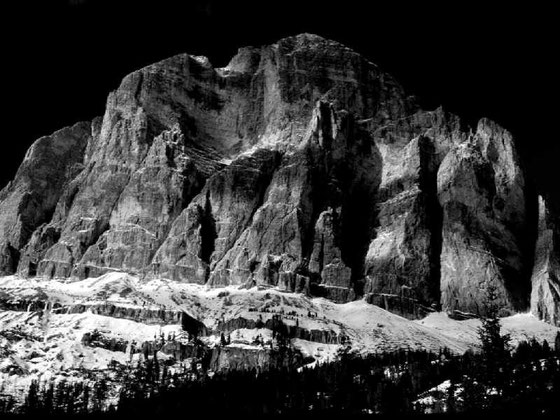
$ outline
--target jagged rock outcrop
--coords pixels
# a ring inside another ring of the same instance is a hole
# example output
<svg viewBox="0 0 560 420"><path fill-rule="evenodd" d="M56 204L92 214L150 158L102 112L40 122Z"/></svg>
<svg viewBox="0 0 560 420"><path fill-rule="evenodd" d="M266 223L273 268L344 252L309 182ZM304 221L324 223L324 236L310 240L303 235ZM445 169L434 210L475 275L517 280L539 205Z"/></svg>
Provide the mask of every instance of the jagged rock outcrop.
<svg viewBox="0 0 560 420"><path fill-rule="evenodd" d="M470 139L451 150L444 160L438 172L438 197L443 210L443 219L441 263L441 288L443 309L450 311L457 310L476 314L484 313L485 291L490 283L498 290L498 303L505 314L527 309L529 281L524 260L522 240L527 237L526 232L528 228L525 179L511 134L491 121L481 120L475 133Z"/></svg>
<svg viewBox="0 0 560 420"><path fill-rule="evenodd" d="M434 148L431 140L425 137L417 137L400 150L401 158L395 170L396 177L382 184L377 196L377 218L379 226L374 240L370 243L366 260L367 283L365 291L372 293L391 293L428 303L438 302L438 295L434 288L437 283L433 277L432 263L433 248L437 247L437 239L433 237L438 234L435 229L439 210L433 204L436 191L434 171L436 166L432 161L434 154Z"/></svg>
<svg viewBox="0 0 560 420"><path fill-rule="evenodd" d="M133 273L139 273L151 263L152 258L166 236L172 223L180 212L201 188L204 183L204 169L199 167L202 159L197 156L189 157L186 152L185 137L178 128L163 132L155 138L140 167L131 176L127 185L121 194L111 214L108 231L104 232L94 245L90 246L74 270L80 278L100 275L112 269L123 270Z"/></svg>
<svg viewBox="0 0 560 420"><path fill-rule="evenodd" d="M481 120L474 132L458 117L439 109L424 112L393 78L349 48L314 35L302 34L267 46L242 48L225 68L214 68L207 58L180 54L129 74L108 98L104 117L80 124L41 139L32 147L14 180L0 194L0 274L71 278L95 277L109 271L126 271L147 279L161 277L219 287L230 285L277 287L287 291L310 293L343 302L365 295L368 301L414 319L441 307L449 312L484 313L484 291L489 283L495 284L504 313L528 309L536 221L530 209L537 203L511 134L490 120ZM554 235L547 233L556 218L547 216L541 226L533 273L532 311L556 324L559 301L556 291L558 260Z"/></svg>
<svg viewBox="0 0 560 420"><path fill-rule="evenodd" d="M444 157L452 148L466 140L467 133L458 117L447 113L440 108L432 112L420 111L406 118L381 127L367 123L381 156L381 179L375 198L375 232L368 246L365 262L365 283L364 290L370 302L406 316L419 317L440 305L439 281L440 277L441 227L442 211L437 199L437 170Z"/></svg>
<svg viewBox="0 0 560 420"><path fill-rule="evenodd" d="M91 124L83 122L58 131L49 136L43 137L36 141L28 151L15 177L0 193L0 232L1 260L0 273L13 273L17 266L20 252L29 240L34 230L42 224L50 220L63 190L67 183L72 180L82 168L83 157L86 146L91 139L92 133Z"/></svg>
<svg viewBox="0 0 560 420"><path fill-rule="evenodd" d="M275 151L261 150L249 156L240 158L210 178L201 192L175 221L167 238L153 259L153 274L183 281L205 283L212 269L212 284L229 284L219 278L224 276L219 269L214 269L216 264L233 245L250 220L256 210L262 203L262 198L267 188L279 157Z"/></svg>
<svg viewBox="0 0 560 420"><path fill-rule="evenodd" d="M106 336L97 330L92 331L84 333L81 340L81 344L85 346L101 348L111 351L125 352L127 348L128 343L124 340Z"/></svg>
<svg viewBox="0 0 560 420"><path fill-rule="evenodd" d="M341 209L328 208L320 214L315 225L314 243L309 265L309 272L317 275L321 280L321 285L331 291L330 296L333 296L332 289L340 291L344 294L340 300L344 301L349 300L348 294L353 287L352 280L352 270L344 263L338 242L341 237Z"/></svg>
<svg viewBox="0 0 560 420"><path fill-rule="evenodd" d="M13 274L17 265L19 254L18 250L14 248L8 242L2 242L0 245L0 275L6 275Z"/></svg>
<svg viewBox="0 0 560 420"><path fill-rule="evenodd" d="M531 307L531 312L540 318L556 325L560 325L560 227L558 218L554 219L553 213L545 198L541 196L539 199L539 214L538 237L535 252L532 280Z"/></svg>
<svg viewBox="0 0 560 420"><path fill-rule="evenodd" d="M37 274L38 265L42 260L47 251L54 245L55 245L60 237L60 228L52 224L47 224L45 223L38 227L33 233L30 240L24 248L21 253L17 270L18 274L24 277L31 277Z"/></svg>

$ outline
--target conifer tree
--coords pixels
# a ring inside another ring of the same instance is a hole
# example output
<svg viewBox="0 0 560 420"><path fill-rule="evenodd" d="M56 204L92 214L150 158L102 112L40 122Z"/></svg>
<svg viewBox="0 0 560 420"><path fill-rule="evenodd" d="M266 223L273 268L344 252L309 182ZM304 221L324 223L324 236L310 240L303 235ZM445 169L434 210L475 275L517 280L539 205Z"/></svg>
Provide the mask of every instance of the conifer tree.
<svg viewBox="0 0 560 420"><path fill-rule="evenodd" d="M510 338L509 334L501 335L501 324L499 316L499 307L497 303L498 297L497 290L494 284L489 284L486 290L485 305L486 315L481 317L482 326L478 328L478 335L481 341L483 354L487 356L496 356L500 357L509 352L509 348Z"/></svg>
<svg viewBox="0 0 560 420"><path fill-rule="evenodd" d="M39 390L39 386L37 380L32 380L32 381L28 390L27 396L25 402L25 410L28 414L31 413L36 413L40 409Z"/></svg>
<svg viewBox="0 0 560 420"><path fill-rule="evenodd" d="M52 381L44 392L43 404L44 410L48 412L52 412L53 410L54 398L54 384Z"/></svg>
<svg viewBox="0 0 560 420"><path fill-rule="evenodd" d="M482 354L484 360L486 381L489 385L501 388L503 384L505 370L510 354L510 338L509 334L501 334L501 322L499 316L498 296L496 287L491 283L487 285L485 301L485 316L480 317L482 325L478 329L478 335L481 342Z"/></svg>

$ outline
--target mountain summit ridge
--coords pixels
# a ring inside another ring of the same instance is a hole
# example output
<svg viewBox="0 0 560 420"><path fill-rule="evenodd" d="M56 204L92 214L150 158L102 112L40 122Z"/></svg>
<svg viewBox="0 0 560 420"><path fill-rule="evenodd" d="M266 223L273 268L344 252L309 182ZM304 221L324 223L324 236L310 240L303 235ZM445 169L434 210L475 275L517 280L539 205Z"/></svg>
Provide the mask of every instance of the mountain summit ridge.
<svg viewBox="0 0 560 420"><path fill-rule="evenodd" d="M0 273L30 277L82 279L120 270L147 279L160 278L218 286L271 287L323 296L342 303L362 296L372 303L411 318L419 318L439 307L451 313L484 314L484 293L490 283L497 289L503 315L531 310L542 319L559 325L559 229L544 197L539 200L530 188L511 133L485 118L474 129L466 128L460 118L441 109L424 112L394 79L358 53L338 43L312 34L299 34L267 46L241 48L225 68L214 68L206 57L179 54L130 73L108 97L104 118L78 124L38 140L25 158L14 180L0 192ZM540 223L530 210L540 205Z"/></svg>

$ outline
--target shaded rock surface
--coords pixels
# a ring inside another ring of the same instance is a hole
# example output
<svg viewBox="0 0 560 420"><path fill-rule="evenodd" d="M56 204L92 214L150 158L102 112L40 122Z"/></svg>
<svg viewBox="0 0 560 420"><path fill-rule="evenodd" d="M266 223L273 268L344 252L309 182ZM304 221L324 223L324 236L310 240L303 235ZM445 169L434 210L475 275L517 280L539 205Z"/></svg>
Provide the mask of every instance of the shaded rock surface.
<svg viewBox="0 0 560 420"><path fill-rule="evenodd" d="M17 266L20 252L29 241L35 229L44 223L50 221L62 192L67 185L83 168L83 163L85 148L92 138L92 127L90 123L83 122L58 131L49 136L43 137L37 140L28 151L15 177L0 193L0 244L1 248L0 267L0 273L7 273L14 272Z"/></svg>
<svg viewBox="0 0 560 420"><path fill-rule="evenodd" d="M322 329L309 329L300 327L297 325L285 325L287 337L327 344L342 344L344 335L332 330ZM218 332L229 333L242 328L250 329L261 328L266 328L270 330L274 330L274 324L278 321L273 318L262 321L244 318L245 317L238 317L224 322L219 322L216 329Z"/></svg>
<svg viewBox="0 0 560 420"><path fill-rule="evenodd" d="M132 174L128 183L122 192L111 214L109 228L85 253L74 271L81 278L100 275L112 269L118 269L138 274L148 265L167 234L172 223L186 205L201 188L204 183L204 169L195 155L190 158L186 151L185 138L180 129L175 128L163 132L155 138L140 167Z"/></svg>
<svg viewBox="0 0 560 420"><path fill-rule="evenodd" d="M560 226L558 218L554 219L554 215L545 197L539 196L539 220L537 244L535 250L535 254L532 278L531 312L540 318L556 325L560 325Z"/></svg>
<svg viewBox="0 0 560 420"><path fill-rule="evenodd" d="M276 350L272 350L259 348L251 348L230 346L224 347L213 347L210 359L210 368L215 371L240 370L248 370L253 369L264 370L272 368L301 366L307 362L300 352L296 350L289 354L283 354Z"/></svg>
<svg viewBox="0 0 560 420"><path fill-rule="evenodd" d="M260 150L249 156L240 158L221 171L209 178L203 190L189 205L174 222L167 238L157 253L152 263L153 274L163 276L182 281L206 283L212 269L213 278L209 281L213 284L228 284L227 280L220 280L222 273L214 267L231 248L251 219L253 214L262 202L262 198L269 183L278 159L276 151Z"/></svg>
<svg viewBox="0 0 560 420"><path fill-rule="evenodd" d="M537 203L511 134L485 118L472 130L458 117L441 110L423 111L392 77L346 46L304 33L267 46L242 48L225 68L214 68L207 58L182 53L129 74L109 96L104 116L39 139L30 149L14 180L0 192L0 274L84 279L111 271L126 271L148 279L161 277L219 287L230 285L277 287L287 291L310 293L343 302L366 295L368 301L414 319L441 307L448 312L484 313L484 294L489 283L496 285L503 314L531 309L540 317L558 324L558 223L555 209L542 212L536 251L533 243L538 221L531 210Z"/></svg>
<svg viewBox="0 0 560 420"><path fill-rule="evenodd" d="M529 286L522 241L527 238L528 227L525 179L515 148L511 134L488 120L481 120L475 134L450 152L445 158L438 172L438 195L443 211L441 266L441 287L443 308L448 311L457 310L476 314L484 312L485 292L488 284L493 284L499 291L498 303L506 314L527 309Z"/></svg>

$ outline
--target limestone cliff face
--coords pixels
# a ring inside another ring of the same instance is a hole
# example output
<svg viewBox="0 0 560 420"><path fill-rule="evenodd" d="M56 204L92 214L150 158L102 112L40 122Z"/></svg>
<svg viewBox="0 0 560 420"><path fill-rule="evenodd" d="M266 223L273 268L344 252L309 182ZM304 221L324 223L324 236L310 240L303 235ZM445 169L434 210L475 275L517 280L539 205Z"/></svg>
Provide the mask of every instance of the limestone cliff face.
<svg viewBox="0 0 560 420"><path fill-rule="evenodd" d="M535 254L532 278L531 312L540 318L556 325L560 325L560 229L559 220L557 214L555 219L551 207L543 197L539 197L539 219L537 244L535 248Z"/></svg>
<svg viewBox="0 0 560 420"><path fill-rule="evenodd" d="M60 197L63 189L82 169L85 148L92 137L92 128L90 123L79 123L71 127L65 128L50 135L37 140L28 151L13 181L8 184L0 193L0 240L1 246L0 273L6 274L16 270L20 252L29 241L35 229L50 220Z"/></svg>
<svg viewBox="0 0 560 420"><path fill-rule="evenodd" d="M249 156L240 158L208 179L203 189L175 220L167 237L152 261L152 275L168 277L179 281L203 283L208 281L212 269L211 284L231 284L229 273L223 276L228 277L220 281L223 273L215 266L233 246L259 206L277 164L278 156L276 152L262 149Z"/></svg>
<svg viewBox="0 0 560 420"><path fill-rule="evenodd" d="M437 170L443 159L449 151L466 141L468 133L464 131L458 118L438 109L433 112L420 111L403 120L398 120L388 126L372 127L373 138L381 156L380 183L375 196L375 234L369 244L365 260L365 290L371 302L404 315L420 316L441 304L439 295L442 210L437 198Z"/></svg>
<svg viewBox="0 0 560 420"><path fill-rule="evenodd" d="M445 158L438 172L438 197L443 210L443 236L441 258L441 282L442 302L444 309L479 313L484 312L484 295L488 284L493 284L499 291L499 301L505 313L519 311L527 307L529 285L522 281L526 270L522 242L528 229L525 180L511 135L499 126L487 120L481 120L476 132L470 139L451 151Z"/></svg>
<svg viewBox="0 0 560 420"><path fill-rule="evenodd" d="M557 247L549 231L551 216L541 223L535 265L533 245L527 239L537 223L527 210L536 199L526 186L526 176L510 133L490 121L482 120L474 132L457 117L441 110L422 111L395 80L357 53L340 44L314 35L304 34L280 40L271 46L242 48L225 68L214 68L206 58L181 54L129 74L108 98L105 115L91 123L81 123L35 142L14 180L0 194L0 272L31 276L85 278L111 271L125 271L146 278L161 277L219 287L229 285L272 287L318 295L343 302L364 296L373 303L410 317L418 317L440 306L449 311L482 313L484 290L490 282L497 286L504 313L531 308L537 315L557 323ZM530 273L533 269L533 293L530 300Z"/></svg>

